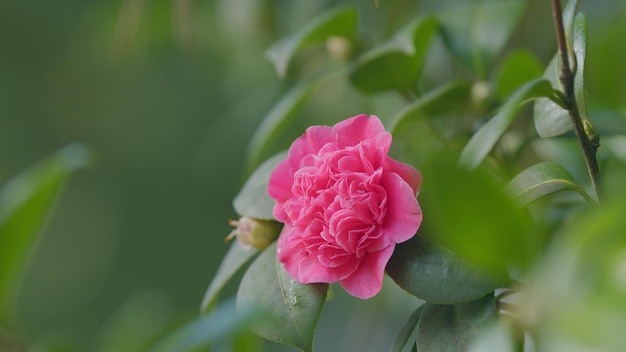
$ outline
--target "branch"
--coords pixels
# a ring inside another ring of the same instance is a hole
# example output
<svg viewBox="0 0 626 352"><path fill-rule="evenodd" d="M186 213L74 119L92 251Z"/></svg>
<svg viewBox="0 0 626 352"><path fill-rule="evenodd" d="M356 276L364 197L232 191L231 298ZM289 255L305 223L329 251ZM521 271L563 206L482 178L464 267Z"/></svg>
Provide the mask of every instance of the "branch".
<svg viewBox="0 0 626 352"><path fill-rule="evenodd" d="M561 69L559 79L563 88L565 106L569 113L570 120L572 124L586 163L587 167L597 198L599 198L600 177L600 173L596 157L597 150L600 146L599 137L594 136L593 141L587 134L579 110L575 95L574 86L574 80L575 72L572 72L569 60L568 51L562 18L562 12L560 4L560 0L552 0L552 10L554 18ZM576 60L574 55L573 60Z"/></svg>

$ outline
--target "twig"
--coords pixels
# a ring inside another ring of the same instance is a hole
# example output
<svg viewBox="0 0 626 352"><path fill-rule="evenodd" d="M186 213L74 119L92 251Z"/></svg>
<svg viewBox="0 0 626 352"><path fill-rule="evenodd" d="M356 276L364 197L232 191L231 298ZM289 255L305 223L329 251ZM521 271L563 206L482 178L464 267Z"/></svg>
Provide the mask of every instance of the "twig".
<svg viewBox="0 0 626 352"><path fill-rule="evenodd" d="M562 12L560 4L560 0L552 0L552 9L554 18L558 47L561 69L559 79L563 88L565 106L569 113L570 120L572 124L586 163L587 167L597 198L599 198L600 179L600 172L596 158L596 152L600 145L599 138L590 139L586 132L579 110L578 104L576 100L574 88L574 80L575 72L572 72L569 61L567 45L564 30L562 18Z"/></svg>

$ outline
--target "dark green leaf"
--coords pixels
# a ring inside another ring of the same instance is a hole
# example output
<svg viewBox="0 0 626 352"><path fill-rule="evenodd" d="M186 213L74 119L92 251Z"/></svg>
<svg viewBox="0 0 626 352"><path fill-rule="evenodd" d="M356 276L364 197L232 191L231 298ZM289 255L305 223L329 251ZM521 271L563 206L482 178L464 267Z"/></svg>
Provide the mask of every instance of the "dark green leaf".
<svg viewBox="0 0 626 352"><path fill-rule="evenodd" d="M540 198L557 192L566 191L574 191L580 193L588 202L596 203L582 187L577 184L573 176L562 166L554 162L542 162L526 169L513 178L506 187L523 207Z"/></svg>
<svg viewBox="0 0 626 352"><path fill-rule="evenodd" d="M304 351L312 351L314 334L326 296L328 284L300 284L293 280L286 272L276 257L276 241L272 246L268 247L249 267L242 280L237 295L237 307L243 309L255 308L269 313L272 317L263 324L255 327L253 331L260 336L276 342L296 347Z"/></svg>
<svg viewBox="0 0 626 352"><path fill-rule="evenodd" d="M481 78L485 78L495 60L506 43L510 35L520 19L525 9L527 2L523 0L477 0L471 1L452 2L441 14L444 39L451 51L465 64L472 69Z"/></svg>
<svg viewBox="0 0 626 352"><path fill-rule="evenodd" d="M520 49L514 51L509 54L500 67L497 78L497 88L500 99L503 100L525 83L531 80L542 76L543 66L539 60L531 51L524 49Z"/></svg>
<svg viewBox="0 0 626 352"><path fill-rule="evenodd" d="M491 294L474 301L462 304L454 305L439 305L428 303L425 304L417 327L417 352L430 352L434 351L443 352L460 352L464 351L485 325L494 319L496 312L495 297Z"/></svg>
<svg viewBox="0 0 626 352"><path fill-rule="evenodd" d="M516 91L504 105L500 109L497 115L492 118L475 133L462 151L459 162L463 165L471 169L476 168L487 155L512 123L523 107L523 103L532 98L553 96L553 89L548 81L540 79L529 82Z"/></svg>
<svg viewBox="0 0 626 352"><path fill-rule="evenodd" d="M428 234L428 239L450 250L479 267L498 280L507 280L508 276L503 267L511 263L522 266L526 265L530 254L528 232L530 224L527 215L504 189L502 185L494 179L492 173L486 173L481 170L471 171L459 166L445 156L438 155L429 162L424 164L421 169L424 177L424 182L419 196L423 211L428 216L420 231Z"/></svg>
<svg viewBox="0 0 626 352"><path fill-rule="evenodd" d="M386 90L397 90L403 92L412 91L416 86L426 55L429 44L438 27L436 19L432 17L423 17L412 22L389 41L359 58L353 67L350 78L352 82L357 88L366 93L374 93Z"/></svg>
<svg viewBox="0 0 626 352"><path fill-rule="evenodd" d="M464 260L454 253L431 242L418 234L412 239L404 243L397 245L395 251L386 268L388 274L398 285L411 294L428 302L440 304L456 304L471 301L506 284L488 276L485 272Z"/></svg>
<svg viewBox="0 0 626 352"><path fill-rule="evenodd" d="M237 335L246 331L255 325L259 324L262 316L259 311L251 308L235 311L235 304L234 299L219 306L212 312L208 315L199 317L171 333L160 339L147 350L149 352L184 352L201 348L207 348L212 344L228 339L232 339Z"/></svg>
<svg viewBox="0 0 626 352"><path fill-rule="evenodd" d="M390 125L388 130L392 133L404 122L410 119L414 119L450 111L461 106L466 104L471 91L471 83L468 81L458 81L447 84L425 94L402 110L395 118Z"/></svg>
<svg viewBox="0 0 626 352"><path fill-rule="evenodd" d="M317 81L312 81L295 86L286 95L282 97L264 118L262 122L253 135L247 148L246 157L246 164L248 174L258 166L263 159L267 157L268 147L277 137L295 118L306 102L316 86Z"/></svg>
<svg viewBox="0 0 626 352"><path fill-rule="evenodd" d="M229 282L236 272L258 253L258 250L254 248L243 248L236 239L234 240L229 250L221 263L206 292L201 305L200 313L206 313L213 303L224 286Z"/></svg>
<svg viewBox="0 0 626 352"><path fill-rule="evenodd" d="M266 220L273 220L273 209L275 202L269 195L267 189L270 175L276 165L281 161L287 157L285 152L276 155L267 160L257 168L254 172L248 179L234 200L233 205L237 213L242 216L246 216L257 219Z"/></svg>
<svg viewBox="0 0 626 352"><path fill-rule="evenodd" d="M73 172L87 164L89 157L88 152L83 145L73 144L65 147L48 158L40 162L8 182L0 191L0 318L10 313L10 309L16 294L20 274L32 247L48 213L69 177Z"/></svg>
<svg viewBox="0 0 626 352"><path fill-rule="evenodd" d="M410 351L415 346L416 340L416 329L421 313L423 305L415 310L411 315L408 320L402 328L396 338L392 347L391 352L399 352Z"/></svg>
<svg viewBox="0 0 626 352"><path fill-rule="evenodd" d="M355 7L342 7L321 15L290 36L282 39L273 45L266 53L267 58L273 63L277 73L280 78L285 78L288 66L294 55L301 49L308 45L322 42L332 36L341 36L348 37L353 35L356 30L357 15Z"/></svg>

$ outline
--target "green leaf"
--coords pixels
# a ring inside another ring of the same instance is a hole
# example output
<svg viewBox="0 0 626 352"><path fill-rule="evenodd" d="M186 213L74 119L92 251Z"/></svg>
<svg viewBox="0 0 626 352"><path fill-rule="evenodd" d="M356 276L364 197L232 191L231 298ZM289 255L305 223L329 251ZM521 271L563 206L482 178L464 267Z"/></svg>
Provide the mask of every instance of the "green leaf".
<svg viewBox="0 0 626 352"><path fill-rule="evenodd" d="M503 48L512 32L521 18L527 4L525 0L477 0L473 1L450 2L449 6L442 11L440 18L442 22L442 28L445 42L453 54L469 67L482 79L486 77L493 63Z"/></svg>
<svg viewBox="0 0 626 352"><path fill-rule="evenodd" d="M431 242L419 234L412 239L397 246L386 268L388 275L401 287L409 293L428 302L440 304L456 304L471 301L507 284L491 277L475 266L462 259L456 254Z"/></svg>
<svg viewBox="0 0 626 352"><path fill-rule="evenodd" d="M436 155L421 167L424 180L419 197L424 214L428 214L428 221L423 223L420 231L427 234L429 240L450 250L499 280L508 281L508 275L503 267L512 264L524 267L532 254L528 236L530 225L528 215L518 205L499 182L495 180L492 173L479 170L471 171L459 166L444 155Z"/></svg>
<svg viewBox="0 0 626 352"><path fill-rule="evenodd" d="M235 301L232 299L216 308L211 314L199 317L184 325L180 328L160 339L146 350L149 352L183 352L202 348L206 349L211 345L228 339L232 339L236 336L248 330L252 327L259 324L262 316L260 312L252 308L235 311Z"/></svg>
<svg viewBox="0 0 626 352"><path fill-rule="evenodd" d="M587 25L583 15L577 17L583 18L574 20L577 0L570 0L566 6L562 15L570 64L575 75L574 82L574 87L575 95L581 116L584 120L589 121L584 90L584 69L587 41ZM536 128L539 135L544 138L558 136L571 131L573 127L570 120L568 111L551 99L541 98L536 100L534 107L534 119ZM560 77L561 65L558 52L550 62L544 74L544 78L549 80L554 88L562 92L563 90L559 77Z"/></svg>
<svg viewBox="0 0 626 352"><path fill-rule="evenodd" d="M428 303L425 304L417 327L417 352L430 352L434 351L449 352L461 352L465 350L474 338L478 335L485 325L494 319L496 312L495 297L491 294L474 301L462 304L454 305L439 305Z"/></svg>
<svg viewBox="0 0 626 352"><path fill-rule="evenodd" d="M296 347L304 351L312 351L314 334L326 296L328 284L300 284L293 280L286 272L276 257L276 241L272 246L268 247L249 267L242 280L237 295L237 307L243 309L255 308L269 313L272 317L263 324L255 327L253 331L260 336L279 343Z"/></svg>
<svg viewBox="0 0 626 352"><path fill-rule="evenodd" d="M278 76L283 79L286 76L289 63L297 52L308 45L319 43L324 41L331 36L339 36L350 37L355 33L357 22L357 15L355 7L341 7L319 16L296 32L289 36L280 40L270 47L266 53L267 58L273 63Z"/></svg>
<svg viewBox="0 0 626 352"><path fill-rule="evenodd" d="M246 152L246 165L248 174L258 166L263 159L267 157L267 153L270 145L279 135L294 119L307 101L318 82L317 80L297 85L279 100L264 118L252 137Z"/></svg>
<svg viewBox="0 0 626 352"><path fill-rule="evenodd" d="M410 351L414 346L416 342L416 330L419 320L423 306L423 305L415 310L411 315L408 320L402 328L396 338L392 347L391 352L403 352Z"/></svg>
<svg viewBox="0 0 626 352"><path fill-rule="evenodd" d="M357 88L366 93L374 93L387 90L397 90L403 92L409 92L415 89L426 55L428 47L438 27L438 21L433 17L423 17L415 20L408 25L389 41L367 53L357 60L352 69L350 76L351 81Z"/></svg>
<svg viewBox="0 0 626 352"><path fill-rule="evenodd" d="M573 42L574 22L578 0L569 0L563 10L562 15L562 19L567 47L571 58L571 54L573 51Z"/></svg>
<svg viewBox="0 0 626 352"><path fill-rule="evenodd" d="M216 299L220 291L245 264L258 253L258 250L254 248L243 248L236 239L234 241L221 263L206 292L201 305L200 313L206 313Z"/></svg>
<svg viewBox="0 0 626 352"><path fill-rule="evenodd" d="M576 59L576 73L574 79L574 91L575 97L586 134L590 140L599 142L599 135L595 128L592 124L589 117L586 101L586 95L584 79L584 74L588 37L587 21L585 16L583 13L579 13L576 17L574 22L573 43L573 49Z"/></svg>
<svg viewBox="0 0 626 352"><path fill-rule="evenodd" d="M388 130L393 134L399 126L403 124L406 120L421 118L425 116L439 114L450 111L466 104L471 92L471 82L467 81L456 81L437 88L425 94L402 110L394 119L391 123Z"/></svg>
<svg viewBox="0 0 626 352"><path fill-rule="evenodd" d="M59 151L7 182L0 191L0 318L11 314L11 307L16 297L19 278L30 251L45 220L61 190L71 174L88 163L89 153L84 146L77 144L70 144Z"/></svg>
<svg viewBox="0 0 626 352"><path fill-rule="evenodd" d="M267 189L270 175L276 165L281 161L286 158L286 152L282 152L272 157L259 166L248 179L236 197L233 202L234 209L239 215L264 220L273 220L273 209L275 202L269 195Z"/></svg>
<svg viewBox="0 0 626 352"><path fill-rule="evenodd" d="M573 176L562 166L554 162L544 162L534 165L526 169L513 178L507 185L507 188L520 204L521 206L525 206L538 199L557 192L566 191L574 191L580 193L585 199L591 203L595 203L595 200L580 186L576 182Z"/></svg>
<svg viewBox="0 0 626 352"><path fill-rule="evenodd" d="M516 91L504 105L500 108L499 112L476 132L465 146L461 154L459 162L462 165L471 169L476 168L488 154L515 119L523 107L523 103L532 98L553 96L553 91L549 81L538 79L527 83Z"/></svg>
<svg viewBox="0 0 626 352"><path fill-rule="evenodd" d="M501 65L497 77L497 89L500 100L504 100L513 92L525 83L531 80L542 76L543 70L543 66L534 53L526 49L519 49L510 53Z"/></svg>
<svg viewBox="0 0 626 352"><path fill-rule="evenodd" d="M572 128L568 113L565 109L551 99L545 98L538 98L534 104L534 120L536 129L539 135L544 138L557 136L569 132ZM563 91L559 80L560 68L561 67L558 55L555 55L550 62L545 72L543 77L549 80L552 85L557 89Z"/></svg>

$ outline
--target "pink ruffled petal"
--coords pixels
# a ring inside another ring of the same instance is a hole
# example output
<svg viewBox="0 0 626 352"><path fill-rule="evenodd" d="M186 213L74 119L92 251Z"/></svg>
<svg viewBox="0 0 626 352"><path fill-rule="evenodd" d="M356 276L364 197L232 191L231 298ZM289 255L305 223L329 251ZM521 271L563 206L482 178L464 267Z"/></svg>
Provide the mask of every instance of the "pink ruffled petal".
<svg viewBox="0 0 626 352"><path fill-rule="evenodd" d="M397 161L387 156L384 167L386 172L393 172L397 174L401 177L410 185L416 195L419 190L422 182L422 177L421 173L412 166L408 164Z"/></svg>
<svg viewBox="0 0 626 352"><path fill-rule="evenodd" d="M330 126L310 126L302 136L295 140L289 149L288 156L288 160L291 166L298 168L302 166L302 161L306 159L307 155L316 154L328 143L337 143L337 134Z"/></svg>
<svg viewBox="0 0 626 352"><path fill-rule="evenodd" d="M365 299L371 298L381 290L382 286L383 278L385 267L394 250L394 246L390 246L380 251L369 253L361 262L357 270L350 276L340 281L341 286L350 294L358 298Z"/></svg>
<svg viewBox="0 0 626 352"><path fill-rule="evenodd" d="M285 159L276 165L276 166L270 175L268 186L268 194L274 199L278 201L283 202L290 198L292 195L291 189L293 184L293 174L297 169L291 166L289 160Z"/></svg>
<svg viewBox="0 0 626 352"><path fill-rule="evenodd" d="M326 266L321 264L317 254L312 253L308 253L304 245L298 238L298 234L296 228L286 226L279 238L277 246L277 256L279 260L284 266L288 274L297 281L301 283L307 283L336 282L351 275L358 268L358 262L347 260L342 265L332 266Z"/></svg>
<svg viewBox="0 0 626 352"><path fill-rule="evenodd" d="M411 187L402 177L395 173L385 173L381 180L381 185L387 190L387 211L383 226L384 232L384 236L392 240L396 243L401 243L413 237L417 231L422 221L422 211Z"/></svg>
<svg viewBox="0 0 626 352"><path fill-rule="evenodd" d="M270 176L268 194L276 200L274 216L286 225L279 238L277 256L291 277L300 283L339 282L351 295L368 299L380 291L385 267L397 243L408 240L415 234L422 220L421 210L415 197L421 184L422 175L411 166L391 159L387 154L391 144L391 135L385 131L381 121L375 116L359 115L338 123L334 127L314 126L307 129L305 133L292 144L287 159L278 164Z"/></svg>
<svg viewBox="0 0 626 352"><path fill-rule="evenodd" d="M349 146L355 146L363 141L370 140L376 143L379 143L379 135L384 134L388 134L385 130L383 124L377 116L373 115L369 117L367 115L361 114L337 123L332 129L338 134L338 146L342 148ZM391 143L391 139L389 138L389 144ZM382 142L385 142L384 138Z"/></svg>

